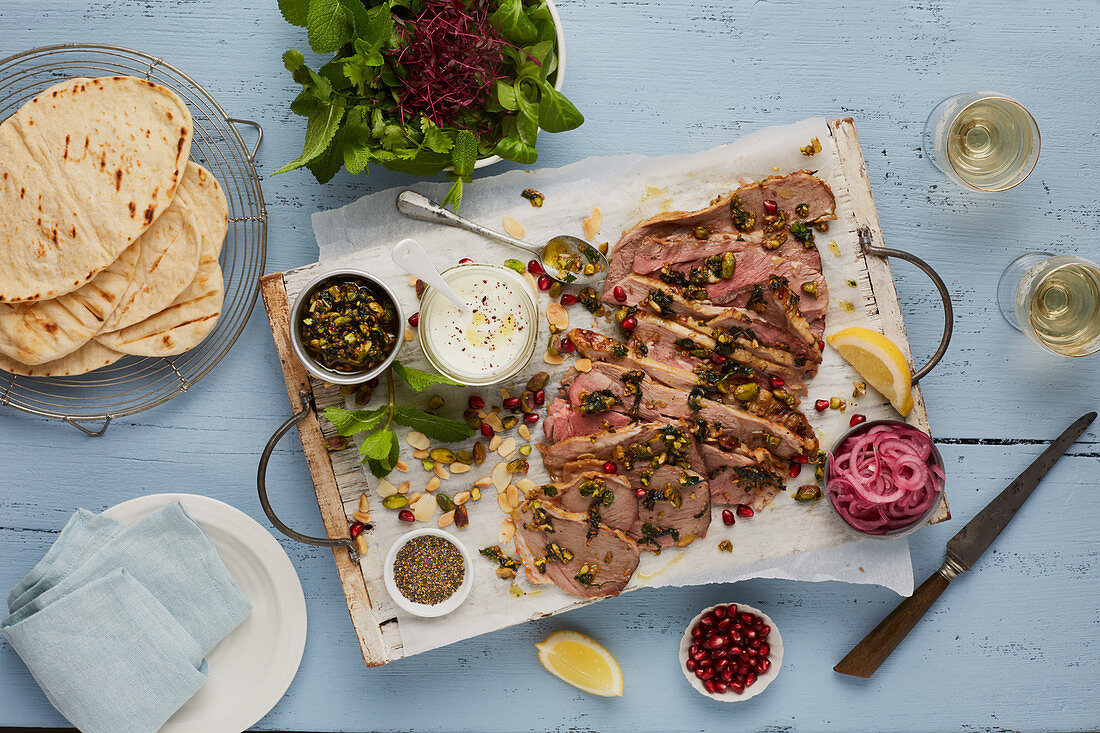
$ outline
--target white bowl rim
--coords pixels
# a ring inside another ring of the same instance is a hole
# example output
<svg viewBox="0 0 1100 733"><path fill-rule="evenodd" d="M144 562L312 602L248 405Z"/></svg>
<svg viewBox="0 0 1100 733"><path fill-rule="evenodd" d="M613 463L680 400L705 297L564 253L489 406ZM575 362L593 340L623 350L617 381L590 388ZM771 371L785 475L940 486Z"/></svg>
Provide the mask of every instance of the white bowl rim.
<svg viewBox="0 0 1100 733"><path fill-rule="evenodd" d="M745 701L763 692L778 675L784 655L784 648L782 638L774 621L762 611L746 604L733 602L712 605L702 610L688 623L681 641L679 655L679 663L681 671L693 688L701 694L719 702L732 703ZM735 605L739 613L743 611L753 613L761 617L770 628L768 643L770 648L769 657L772 663L768 670L762 675L758 676L756 683L740 694L734 693L712 693L706 690L702 682L694 673L687 670L685 665L690 647L694 642L690 632L705 614L709 613L718 605Z"/></svg>
<svg viewBox="0 0 1100 733"><path fill-rule="evenodd" d="M558 59L558 63L555 75L554 89L561 91L564 83L566 62L566 52L565 37L561 18L553 0L545 0L548 9L555 25L556 33L556 47ZM502 161L501 157L497 155L492 155L475 162L474 169L484 168Z"/></svg>
<svg viewBox="0 0 1100 733"><path fill-rule="evenodd" d="M384 584L394 603L407 612L420 617L431 618L446 615L460 606L471 593L473 581L473 571L472 558L464 543L452 534L432 527L423 527L408 532L400 536L391 547L386 556L383 569ZM421 536L434 536L447 540L457 547L463 557L464 565L464 579L458 590L447 599L438 604L430 605L410 601L396 587L393 568L398 550L413 539Z"/></svg>

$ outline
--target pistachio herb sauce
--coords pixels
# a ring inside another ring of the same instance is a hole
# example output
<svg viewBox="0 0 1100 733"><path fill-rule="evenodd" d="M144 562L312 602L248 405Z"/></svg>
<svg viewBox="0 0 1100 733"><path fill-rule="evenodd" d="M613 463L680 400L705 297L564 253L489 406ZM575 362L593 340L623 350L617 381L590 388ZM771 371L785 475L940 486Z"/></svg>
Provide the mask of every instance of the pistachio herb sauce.
<svg viewBox="0 0 1100 733"><path fill-rule="evenodd" d="M387 358L397 342L396 308L385 294L374 291L362 278L348 277L321 283L310 295L298 325L305 349L318 363L334 371L353 372L368 370L381 363Z"/></svg>
<svg viewBox="0 0 1100 733"><path fill-rule="evenodd" d="M513 369L518 361L525 360L533 327L527 305L531 297L521 291L522 285L495 272L493 268L469 266L447 276L448 284L468 306L469 312L465 314L443 297L434 298L428 311L421 315L422 335L427 335L433 354L454 374L465 377L481 378L504 374Z"/></svg>

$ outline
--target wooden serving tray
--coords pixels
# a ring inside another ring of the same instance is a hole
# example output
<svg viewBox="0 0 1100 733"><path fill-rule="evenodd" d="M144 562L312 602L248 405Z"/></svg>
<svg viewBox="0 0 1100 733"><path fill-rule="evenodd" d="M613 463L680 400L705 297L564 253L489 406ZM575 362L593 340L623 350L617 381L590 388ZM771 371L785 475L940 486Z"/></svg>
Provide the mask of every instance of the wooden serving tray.
<svg viewBox="0 0 1100 733"><path fill-rule="evenodd" d="M297 425L327 536L334 538L346 537L361 492L367 489L365 474L354 449L329 453L323 444L326 438L337 434L332 425L316 416L327 407L346 404L337 386L325 383L309 375L296 358L291 347L289 316L290 295L296 294L317 271L317 264L281 273L274 273L261 278L260 290L286 383L291 408L300 409L302 392L312 395L316 408ZM397 615L382 582L382 557L376 552L365 555L357 565L343 547L335 547L332 551L353 624L366 666L380 666L405 656ZM855 125L851 117L829 121L828 127L836 147L841 170L848 184L857 226L869 227L875 244L881 246L884 242ZM879 315L883 332L897 343L911 362L906 333L890 266L887 258L861 256L860 263L870 284L870 293L864 293L867 312ZM919 384L913 390L914 407L907 421L927 432L930 428ZM946 497L931 522L936 523L951 518Z"/></svg>

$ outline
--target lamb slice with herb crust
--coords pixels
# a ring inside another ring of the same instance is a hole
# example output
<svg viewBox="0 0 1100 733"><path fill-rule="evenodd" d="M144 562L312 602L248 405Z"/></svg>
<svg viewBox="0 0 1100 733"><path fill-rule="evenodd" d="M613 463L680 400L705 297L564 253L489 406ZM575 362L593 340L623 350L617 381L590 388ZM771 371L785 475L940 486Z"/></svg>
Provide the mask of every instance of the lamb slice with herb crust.
<svg viewBox="0 0 1100 733"><path fill-rule="evenodd" d="M775 472L746 456L722 450L718 445L702 443L700 449L707 467L707 475L712 502L716 505L730 505L747 504L756 509L762 508L776 495L783 490L784 484L782 478Z"/></svg>
<svg viewBox="0 0 1100 733"><path fill-rule="evenodd" d="M698 241L703 242L715 233L735 233L742 236L757 232L765 236L786 233L792 223L810 225L835 219L835 200L828 185L807 171L798 171L784 176L775 176L743 186L728 195L717 198L706 208L691 212L666 212L643 221L623 235L611 253L604 297L606 302L614 304L612 291L634 268L635 259L641 254L650 260L659 259L664 253L662 240L678 233L690 232L694 238L698 227ZM763 205L766 200L775 204L777 210L770 214Z"/></svg>
<svg viewBox="0 0 1100 733"><path fill-rule="evenodd" d="M693 471L674 466L665 465L658 468L649 476L646 484L634 488L644 490L644 495L637 497L637 520L628 533L642 548L657 552L666 547L685 547L698 539L705 537L711 521L711 494L708 483L704 477Z"/></svg>
<svg viewBox="0 0 1100 733"><path fill-rule="evenodd" d="M621 592L635 572L640 556L637 545L625 533L598 522L593 533L587 515L568 512L543 500L536 499L524 502L512 516L516 527L515 542L529 579L533 582L544 582L547 578L567 593L588 598L614 596Z"/></svg>
<svg viewBox="0 0 1100 733"><path fill-rule="evenodd" d="M544 501L560 507L565 511L586 516L615 529L628 532L638 519L638 503L628 480L623 476L595 471L585 471L569 481L544 485L537 489Z"/></svg>
<svg viewBox="0 0 1100 733"><path fill-rule="evenodd" d="M549 406L544 428L544 432L550 444L574 437L622 428L632 421L630 417L619 413L608 413L596 415L587 415L575 410L568 400L557 398Z"/></svg>

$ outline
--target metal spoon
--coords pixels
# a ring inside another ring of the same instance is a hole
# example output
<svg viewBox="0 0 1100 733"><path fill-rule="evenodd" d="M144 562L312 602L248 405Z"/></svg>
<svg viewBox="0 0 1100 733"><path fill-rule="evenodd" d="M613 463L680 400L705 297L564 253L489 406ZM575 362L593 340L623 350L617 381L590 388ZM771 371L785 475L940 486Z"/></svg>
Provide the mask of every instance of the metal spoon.
<svg viewBox="0 0 1100 733"><path fill-rule="evenodd" d="M485 237L491 240L523 249L534 255L549 277L565 284L578 285L592 285L605 278L608 268L608 262L605 256L582 239L566 235L555 236L541 247L487 228L443 208L423 195L406 189L398 195L396 205L399 211L410 218L459 228ZM579 267L579 271L565 270L559 266L563 260L574 263ZM589 265L593 271L586 274L585 270Z"/></svg>
<svg viewBox="0 0 1100 733"><path fill-rule="evenodd" d="M435 268L423 247L415 239L407 238L400 241L394 248L392 252L392 259L398 266L440 292L457 307L463 315L469 312L469 308L461 297L457 295Z"/></svg>

